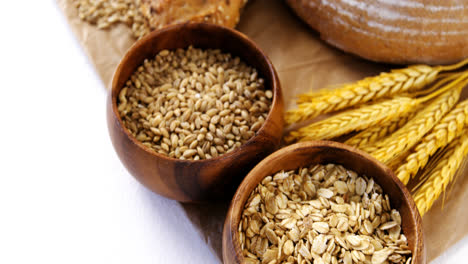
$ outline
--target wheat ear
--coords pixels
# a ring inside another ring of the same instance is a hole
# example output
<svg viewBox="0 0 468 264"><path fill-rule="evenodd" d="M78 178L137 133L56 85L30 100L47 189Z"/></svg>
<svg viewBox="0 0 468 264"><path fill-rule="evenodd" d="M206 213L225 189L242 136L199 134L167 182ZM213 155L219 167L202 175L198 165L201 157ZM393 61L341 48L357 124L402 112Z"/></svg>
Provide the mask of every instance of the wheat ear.
<svg viewBox="0 0 468 264"><path fill-rule="evenodd" d="M455 138L459 137L463 133L463 129L468 126L468 100L458 103L455 108L446 115L422 140L415 148L413 153L412 153L406 158L406 162L397 169L396 173L399 179L406 185L410 179L415 176L420 169L424 168L430 156L432 156L437 150L446 146Z"/></svg>
<svg viewBox="0 0 468 264"><path fill-rule="evenodd" d="M417 111L411 109L411 110L401 116L394 117L393 119L380 125L377 125L364 130L345 141L345 144L359 148L365 151L371 149L373 143L379 140L384 138L397 130L407 123L410 119L414 117Z"/></svg>
<svg viewBox="0 0 468 264"><path fill-rule="evenodd" d="M468 130L465 129L464 135L452 141L446 148L443 155L434 168L425 172L423 176L423 181L416 189L413 196L415 202L421 215L424 215L432 206L435 201L446 188L453 178L462 163L463 159L468 153Z"/></svg>
<svg viewBox="0 0 468 264"><path fill-rule="evenodd" d="M393 70L388 73L381 73L379 76L369 77L355 83L342 85L335 89L329 90L322 90L299 95L297 102L298 106L297 109L293 109L286 112L285 119L288 124L299 122L316 117L319 115L347 108L374 100L379 98L400 95L407 92L411 92L419 90L436 79L440 72L454 70L462 67L468 64L468 59L453 65L432 67L424 65L416 65L406 68Z"/></svg>
<svg viewBox="0 0 468 264"><path fill-rule="evenodd" d="M339 99L349 99L349 95L368 96L368 100L375 98L374 96L381 96L398 93L410 90L417 90L421 88L426 84L434 80L440 71L440 67L432 67L424 65L415 65L400 69L395 69L390 72L385 72L378 74L380 75L365 78L355 83L347 84L336 88L331 95L339 96L344 95L345 97ZM299 104L311 102L315 101L317 96L325 96L331 92L325 93L321 90L317 92L306 93L299 96L296 102ZM364 98L360 100L367 100Z"/></svg>
<svg viewBox="0 0 468 264"><path fill-rule="evenodd" d="M310 125L291 132L285 139L288 142L297 141L318 140L329 139L355 131L361 130L371 126L380 124L399 116L409 111L418 104L419 100L405 97L397 98L370 105L366 105L356 109L346 111Z"/></svg>
<svg viewBox="0 0 468 264"><path fill-rule="evenodd" d="M420 89L430 82L434 81L440 71L439 68L433 68L429 66L422 65L418 65L407 68L395 70L389 73L383 73L374 77L369 77L352 84L347 84L339 88L325 92L323 91L307 93L299 96L297 109L293 109L286 112L285 120L289 124L311 119L321 114L328 113L371 101L382 97L395 95L412 90L416 90Z"/></svg>
<svg viewBox="0 0 468 264"><path fill-rule="evenodd" d="M421 108L421 105L419 108L413 109L401 117L397 117L390 121L386 123L379 126L374 126L364 130L358 134L348 139L345 143L351 146L359 148L369 153L377 150L373 143L386 137L405 125L408 121L412 119ZM426 95L430 94L429 91L433 92L452 81L453 81L461 77L464 73L443 73L438 76L442 78L436 83L429 88L429 90L423 90L418 93L412 93L411 96L422 95Z"/></svg>
<svg viewBox="0 0 468 264"><path fill-rule="evenodd" d="M376 150L370 153L373 156L384 163L390 163L393 159L397 158L400 154L404 153L418 143L422 137L436 125L442 118L455 104L458 100L463 86L459 86L455 89L452 89L447 91L438 97L420 112L405 125L389 137L375 144ZM445 88L452 88L453 83Z"/></svg>

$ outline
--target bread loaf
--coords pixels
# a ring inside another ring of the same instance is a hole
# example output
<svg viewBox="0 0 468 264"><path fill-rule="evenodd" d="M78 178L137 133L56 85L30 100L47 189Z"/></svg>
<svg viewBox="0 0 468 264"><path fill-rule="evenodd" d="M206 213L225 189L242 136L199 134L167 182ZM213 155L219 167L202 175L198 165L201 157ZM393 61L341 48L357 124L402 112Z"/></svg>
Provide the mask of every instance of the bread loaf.
<svg viewBox="0 0 468 264"><path fill-rule="evenodd" d="M452 63L468 57L468 0L449 0L445 1L435 0L285 0L300 18L320 33L321 38L330 44L340 49L374 61L403 64L414 63L441 64Z"/></svg>
<svg viewBox="0 0 468 264"><path fill-rule="evenodd" d="M213 23L230 27L235 27L239 20L241 9L247 1L247 0L179 0L141 0L141 9L143 14L148 20L151 27L157 29L167 25L188 21L203 22Z"/></svg>

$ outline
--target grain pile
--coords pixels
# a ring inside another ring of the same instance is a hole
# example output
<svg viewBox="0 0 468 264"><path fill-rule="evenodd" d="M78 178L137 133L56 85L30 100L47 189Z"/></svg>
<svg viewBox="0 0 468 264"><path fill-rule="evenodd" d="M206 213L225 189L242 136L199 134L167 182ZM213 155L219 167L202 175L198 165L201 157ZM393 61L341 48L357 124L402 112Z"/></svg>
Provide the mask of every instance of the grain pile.
<svg viewBox="0 0 468 264"><path fill-rule="evenodd" d="M259 263L312 263L316 264L335 263L373 263L411 263L411 255L405 235L401 231L401 217L398 211L392 208L388 197L373 179L346 169L339 165L329 164L327 165L317 165L292 171L283 171L267 177L254 189L246 203L238 229L239 239L246 263L250 264Z"/></svg>
<svg viewBox="0 0 468 264"><path fill-rule="evenodd" d="M130 27L133 33L134 37L138 38L142 37L151 31L149 23L146 17L142 13L140 8L141 0L80 0L74 2L76 8L77 8L80 19L96 26L100 29L107 29L116 24L121 23Z"/></svg>
<svg viewBox="0 0 468 264"><path fill-rule="evenodd" d="M144 145L158 153L174 158L196 160L213 158L232 151L253 137L262 126L270 110L273 94L271 90L265 90L263 85L264 81L255 69L247 65L238 58L217 50L210 49L204 50L190 47L186 49L179 49L175 51L162 50L154 59L145 61L130 78L119 94L118 109L124 124L131 134Z"/></svg>
<svg viewBox="0 0 468 264"><path fill-rule="evenodd" d="M421 184L412 193L418 197L418 207L421 214L425 213L455 177L456 172L466 154L458 156L458 160L450 162L450 169L445 170L449 175L442 178L435 176L439 172L425 166L432 160L437 160L446 153L455 153L449 146L454 141L463 146L467 138L462 136L468 134L468 100L460 101L460 96L464 88L468 83L468 70L461 70L468 62L466 60L456 64L445 66L436 66L418 65L366 78L355 83L344 85L333 90L323 90L300 95L297 100L297 108L287 111L285 118L289 124L299 123L306 120L310 120L322 114L332 114L329 117L291 131L285 137L285 142L331 139L344 140L345 143L365 151L395 170L399 179L407 185L413 178ZM433 178L438 178L436 191L432 194L434 184L433 180L420 180ZM416 175L426 175L421 178ZM433 177L427 173L434 173ZM461 150L456 153L465 153ZM423 202L424 197L427 202Z"/></svg>

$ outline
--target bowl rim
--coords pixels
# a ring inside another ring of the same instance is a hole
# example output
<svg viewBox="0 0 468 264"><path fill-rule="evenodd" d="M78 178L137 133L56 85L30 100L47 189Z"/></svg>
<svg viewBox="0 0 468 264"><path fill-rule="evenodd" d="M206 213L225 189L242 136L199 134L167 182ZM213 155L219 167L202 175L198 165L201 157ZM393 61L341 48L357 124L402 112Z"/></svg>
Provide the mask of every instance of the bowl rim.
<svg viewBox="0 0 468 264"><path fill-rule="evenodd" d="M226 243L230 243L235 253L236 260L241 263L244 258L239 242L238 227L240 220L242 211L251 193L245 194L251 187L255 188L263 178L258 181L248 181L252 176L261 172L263 168L264 164L270 163L274 159L279 158L285 155L291 155L296 151L311 148L330 148L339 149L346 152L352 152L377 165L381 170L387 174L401 191L403 195L402 200L409 207L410 217L412 219L411 224L415 226L414 234L415 246L412 252L412 260L416 255L419 262L424 263L425 253L424 238L422 224L422 219L415 203L410 193L406 187L397 177L391 169L366 152L340 142L324 140L311 141L299 142L279 149L265 158L260 162L246 175L237 189L230 203L223 228L223 258L225 258ZM234 213L238 216L234 220ZM245 201L241 202L245 196ZM237 226L233 226L237 223Z"/></svg>
<svg viewBox="0 0 468 264"><path fill-rule="evenodd" d="M257 44L241 32L231 28L215 24L203 22L197 22L189 21L189 22L174 24L151 32L142 38L138 40L125 52L124 56L120 61L113 75L111 86L111 90L109 94L111 102L112 113L117 120L120 128L130 141L146 153L157 158L173 162L189 164L215 162L226 160L236 157L244 152L243 146L253 144L265 131L266 124L270 122L272 118L273 108L283 103L281 85L278 75L269 57L259 48ZM118 86L117 81L124 68L134 53L137 53L145 44L153 39L158 37L166 32L182 30L187 27L194 31L194 27L198 30L209 31L212 29L217 29L224 32L224 34L229 34L237 41L245 42L246 46L251 46L254 51L259 54L262 60L266 63L268 74L271 79L271 90L273 94L273 99L271 103L270 109L264 123L250 139L229 153L225 153L216 157L208 159L192 160L184 160L167 156L159 153L144 145L133 136L124 124L118 110L117 103L117 98L122 87Z"/></svg>

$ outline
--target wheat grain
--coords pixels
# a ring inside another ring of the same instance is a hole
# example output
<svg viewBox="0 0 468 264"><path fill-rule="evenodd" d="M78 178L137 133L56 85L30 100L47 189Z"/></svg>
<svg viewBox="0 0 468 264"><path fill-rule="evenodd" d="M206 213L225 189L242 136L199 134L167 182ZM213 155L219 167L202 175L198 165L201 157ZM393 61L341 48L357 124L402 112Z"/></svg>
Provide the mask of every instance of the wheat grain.
<svg viewBox="0 0 468 264"><path fill-rule="evenodd" d="M263 126L269 111L273 94L265 91L262 79L254 68L250 67L238 58L217 50L210 49L204 50L191 47L187 49L178 49L174 51L163 50L152 59L147 59L132 75L119 94L118 108L123 124L136 139L155 152L174 158L199 160L216 157L234 150L249 140Z"/></svg>
<svg viewBox="0 0 468 264"><path fill-rule="evenodd" d="M373 153L373 152L378 150L379 148L374 144L370 144L368 145L367 145L360 147L361 150L366 152L369 153ZM384 141L386 137L385 137L383 139ZM392 136L390 135L388 136L387 137L388 137Z"/></svg>
<svg viewBox="0 0 468 264"><path fill-rule="evenodd" d="M138 38L142 37L151 31L148 21L139 8L141 4L139 0L79 0L74 2L75 5L78 10L78 14L81 19L91 24L95 24L100 29L106 29L116 24L121 23L128 25L132 30L134 37Z"/></svg>
<svg viewBox="0 0 468 264"><path fill-rule="evenodd" d="M352 84L348 84L336 89L327 92L321 91L318 93L307 93L299 96L297 109L289 110L286 114L285 119L288 124L291 124L313 118L321 114L327 113L343 109L383 97L392 96L409 91L414 91L422 88L427 84L435 80L440 70L429 66L421 65L417 65L402 69L394 70L389 73L383 73L374 77L369 77Z"/></svg>
<svg viewBox="0 0 468 264"><path fill-rule="evenodd" d="M417 111L412 109L401 116L394 117L393 119L381 124L382 125L376 125L364 130L345 141L345 145L346 144L365 150L369 151L372 146L372 144L378 140L382 139L394 132L406 124L410 119L414 117Z"/></svg>
<svg viewBox="0 0 468 264"><path fill-rule="evenodd" d="M297 131L293 131L285 138L287 142L298 141L330 139L354 131L358 131L366 128L370 126L378 125L410 111L414 107L418 104L419 100L405 97L399 97L394 99L370 105L363 106L357 109L349 110L321 121L317 122L305 127L301 128Z"/></svg>
<svg viewBox="0 0 468 264"><path fill-rule="evenodd" d="M438 162L435 168L424 173L423 181L414 192L413 196L416 204L421 215L424 215L432 206L435 201L446 188L453 179L464 158L468 153L468 130L464 129L464 135L452 141L446 148L442 157Z"/></svg>
<svg viewBox="0 0 468 264"><path fill-rule="evenodd" d="M404 153L418 143L422 137L436 125L442 118L455 104L458 100L460 95L462 86L460 86L455 89L448 90L438 97L420 112L404 126L398 130L388 138L375 144L376 150L370 154L384 163L389 163L400 155Z"/></svg>
<svg viewBox="0 0 468 264"><path fill-rule="evenodd" d="M396 173L399 179L405 184L421 169L426 165L429 158L431 156L439 149L444 147L448 144L455 138L459 136L463 133L463 129L468 126L468 100L461 102L440 121L422 140L415 148L413 153L408 156L405 163L399 167Z"/></svg>

